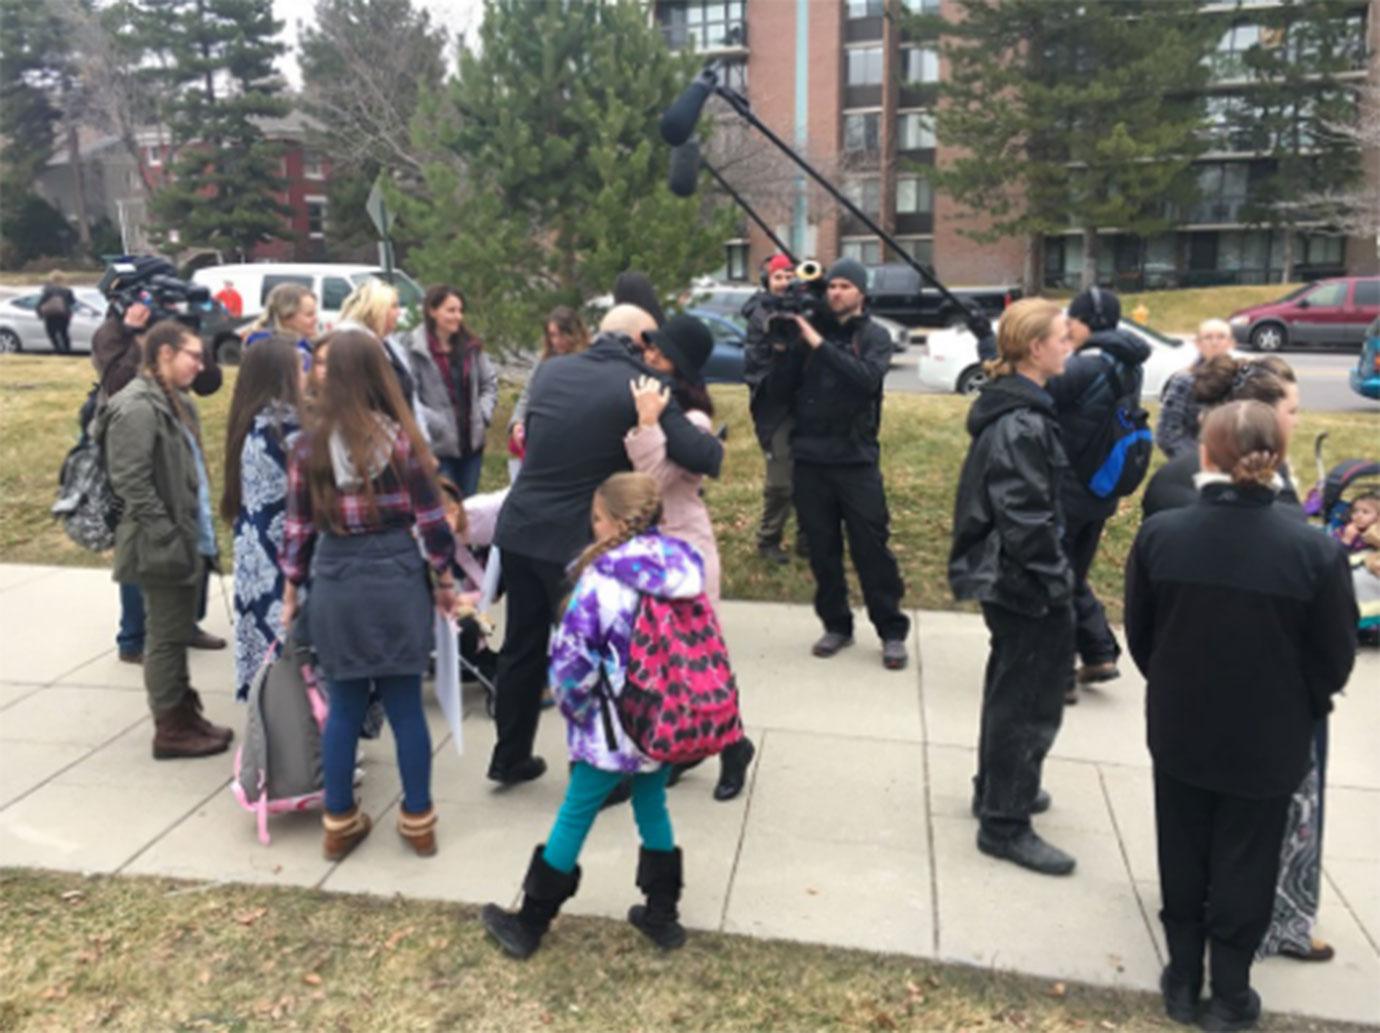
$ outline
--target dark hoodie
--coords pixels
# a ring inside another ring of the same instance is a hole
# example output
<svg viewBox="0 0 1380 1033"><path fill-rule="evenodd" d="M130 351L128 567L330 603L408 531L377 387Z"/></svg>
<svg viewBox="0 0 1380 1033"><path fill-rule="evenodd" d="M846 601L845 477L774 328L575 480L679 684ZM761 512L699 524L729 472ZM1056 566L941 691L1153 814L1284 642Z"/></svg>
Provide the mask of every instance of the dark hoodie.
<svg viewBox="0 0 1380 1033"><path fill-rule="evenodd" d="M1058 487L1067 464L1053 400L1048 393L1023 375L999 377L986 385L968 413L967 428L973 440L962 471L956 497L948 578L956 599L973 599L1032 617L1043 617L1052 610L1069 605L1072 589L1072 572L1061 545L1062 521Z"/></svg>
<svg viewBox="0 0 1380 1033"><path fill-rule="evenodd" d="M1118 395L1111 373L1116 372L1126 389L1134 389L1138 401L1143 377L1143 364L1151 355L1151 346L1142 339L1118 328L1095 330L1076 354L1069 359L1062 374L1050 380L1046 390L1053 400L1063 435L1062 442L1068 456L1077 466L1077 459L1090 444L1102 440L1101 430L1114 411ZM1068 476L1062 492L1064 508L1109 517L1116 510L1117 498L1103 499L1093 495L1075 476Z"/></svg>

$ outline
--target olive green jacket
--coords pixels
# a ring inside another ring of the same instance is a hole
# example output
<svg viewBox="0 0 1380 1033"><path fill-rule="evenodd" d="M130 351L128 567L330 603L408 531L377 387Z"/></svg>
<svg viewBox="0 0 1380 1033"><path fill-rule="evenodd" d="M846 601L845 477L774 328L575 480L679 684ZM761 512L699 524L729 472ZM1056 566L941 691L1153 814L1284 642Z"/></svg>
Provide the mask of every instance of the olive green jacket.
<svg viewBox="0 0 1380 1033"><path fill-rule="evenodd" d="M117 393L101 411L95 422L94 434L104 451L111 488L124 505L115 536L114 581L159 586L197 584L201 573L199 555L198 472L194 453L168 399L155 381L142 374ZM199 432L198 418L192 401L184 395L182 402Z"/></svg>

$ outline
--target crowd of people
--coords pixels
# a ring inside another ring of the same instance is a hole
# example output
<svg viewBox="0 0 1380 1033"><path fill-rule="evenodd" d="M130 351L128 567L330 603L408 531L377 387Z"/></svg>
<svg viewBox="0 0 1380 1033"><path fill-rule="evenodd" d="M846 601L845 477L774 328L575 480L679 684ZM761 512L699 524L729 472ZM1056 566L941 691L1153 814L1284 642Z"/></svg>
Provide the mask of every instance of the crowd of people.
<svg viewBox="0 0 1380 1033"><path fill-rule="evenodd" d="M1169 1015L1215 1028L1245 1028L1260 1011L1248 974L1257 952L1323 961L1333 949L1315 938L1330 697L1346 684L1355 650L1356 603L1346 552L1380 544L1380 498L1362 497L1335 542L1305 524L1287 455L1299 404L1295 376L1282 359L1233 357L1227 325L1210 319L1197 334L1198 361L1169 382L1155 438L1167 457L1143 491L1144 519L1127 565L1126 643L1147 684L1164 925L1171 955L1162 986ZM392 728L403 792L397 832L423 857L438 849L421 686L435 647L433 615L472 607L479 575L459 561L469 537L463 502L476 496L499 388L496 367L467 323L465 295L449 284L428 288L415 328L401 333L397 291L374 279L355 289L331 333L316 335L316 299L302 287L277 286L249 331L228 417L220 517L234 526L235 683L239 698L288 634L311 644L330 699L322 740L324 855L342 859L372 830L355 797L356 751L376 705ZM718 476L725 453L702 372L714 342L701 320L666 314L646 277L625 272L594 335L572 308L555 308L542 326L542 352L506 428L511 471L490 537L500 557L507 618L495 678L495 738L487 778L514 787L547 773L533 746L548 691L567 727L569 784L548 838L534 848L515 912L490 904L482 922L506 952L526 958L580 882L580 848L600 809L630 798L642 845L635 882L647 900L628 919L661 948L679 947L682 858L667 810L667 792L691 765L653 762L600 707L625 685L639 598L720 600L721 564L702 480ZM971 445L958 476L948 574L955 598L978 602L992 642L983 683L972 800L979 851L1045 875L1069 875L1076 859L1040 836L1031 820L1054 804L1042 785L1042 764L1081 689L1119 677L1120 647L1088 579L1105 524L1145 472L1106 476L1108 425L1126 424L1115 450L1133 457L1150 435L1135 429L1147 344L1123 329L1117 295L1092 287L1066 306L1029 298L1009 307L995 332L974 316L989 380L967 415ZM797 275L783 255L764 263L761 290L745 307L750 410L766 466L757 552L765 564L791 563L784 530L794 513L797 552L808 557L822 633L810 653L826 660L855 641L843 556L846 541L887 671L905 668L910 624L891 534L878 440L891 340L868 315L866 269L844 258L823 274L820 312L808 317L775 304ZM135 305L108 318L94 341L101 388L94 425L121 508L114 571L121 588L120 658L143 664L157 759L222 753L234 734L206 720L188 676L187 649L224 646L196 626L218 558L205 450L192 396L219 387L195 332ZM714 798L730 801L744 789L755 749L745 736L721 751ZM1200 1005L1207 951L1212 998Z"/></svg>

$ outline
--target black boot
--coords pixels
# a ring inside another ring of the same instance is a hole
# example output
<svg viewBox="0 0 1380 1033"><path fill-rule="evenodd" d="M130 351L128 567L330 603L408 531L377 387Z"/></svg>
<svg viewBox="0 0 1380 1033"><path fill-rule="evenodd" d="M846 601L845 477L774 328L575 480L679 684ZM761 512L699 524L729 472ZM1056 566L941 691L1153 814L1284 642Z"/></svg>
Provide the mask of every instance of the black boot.
<svg viewBox="0 0 1380 1033"><path fill-rule="evenodd" d="M682 887L682 853L678 847L668 851L655 851L641 848L636 883L646 896L646 905L633 905L628 912L628 921L662 949L669 950L682 947L687 935L678 920L677 906Z"/></svg>
<svg viewBox="0 0 1380 1033"><path fill-rule="evenodd" d="M741 740L725 749L720 755L720 775L713 792L714 799L721 802L731 800L738 796L744 787L749 767L755 754L755 746L745 735Z"/></svg>
<svg viewBox="0 0 1380 1033"><path fill-rule="evenodd" d="M564 902L575 894L580 880L580 867L568 874L556 870L543 860L544 844L539 844L535 849L523 883L524 897L518 912L509 912L495 904L488 904L481 911L481 922L505 952L514 958L525 959L537 950L543 936Z"/></svg>

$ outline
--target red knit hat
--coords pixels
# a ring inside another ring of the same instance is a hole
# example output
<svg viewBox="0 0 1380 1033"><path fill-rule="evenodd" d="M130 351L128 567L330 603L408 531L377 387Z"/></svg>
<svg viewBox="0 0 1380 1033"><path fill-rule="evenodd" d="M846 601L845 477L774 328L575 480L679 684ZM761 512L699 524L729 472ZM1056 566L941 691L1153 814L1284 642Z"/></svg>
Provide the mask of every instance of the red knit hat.
<svg viewBox="0 0 1380 1033"><path fill-rule="evenodd" d="M776 253L769 258L766 264L766 271L769 274L782 270L790 270L794 268L792 261L785 255L780 253Z"/></svg>

